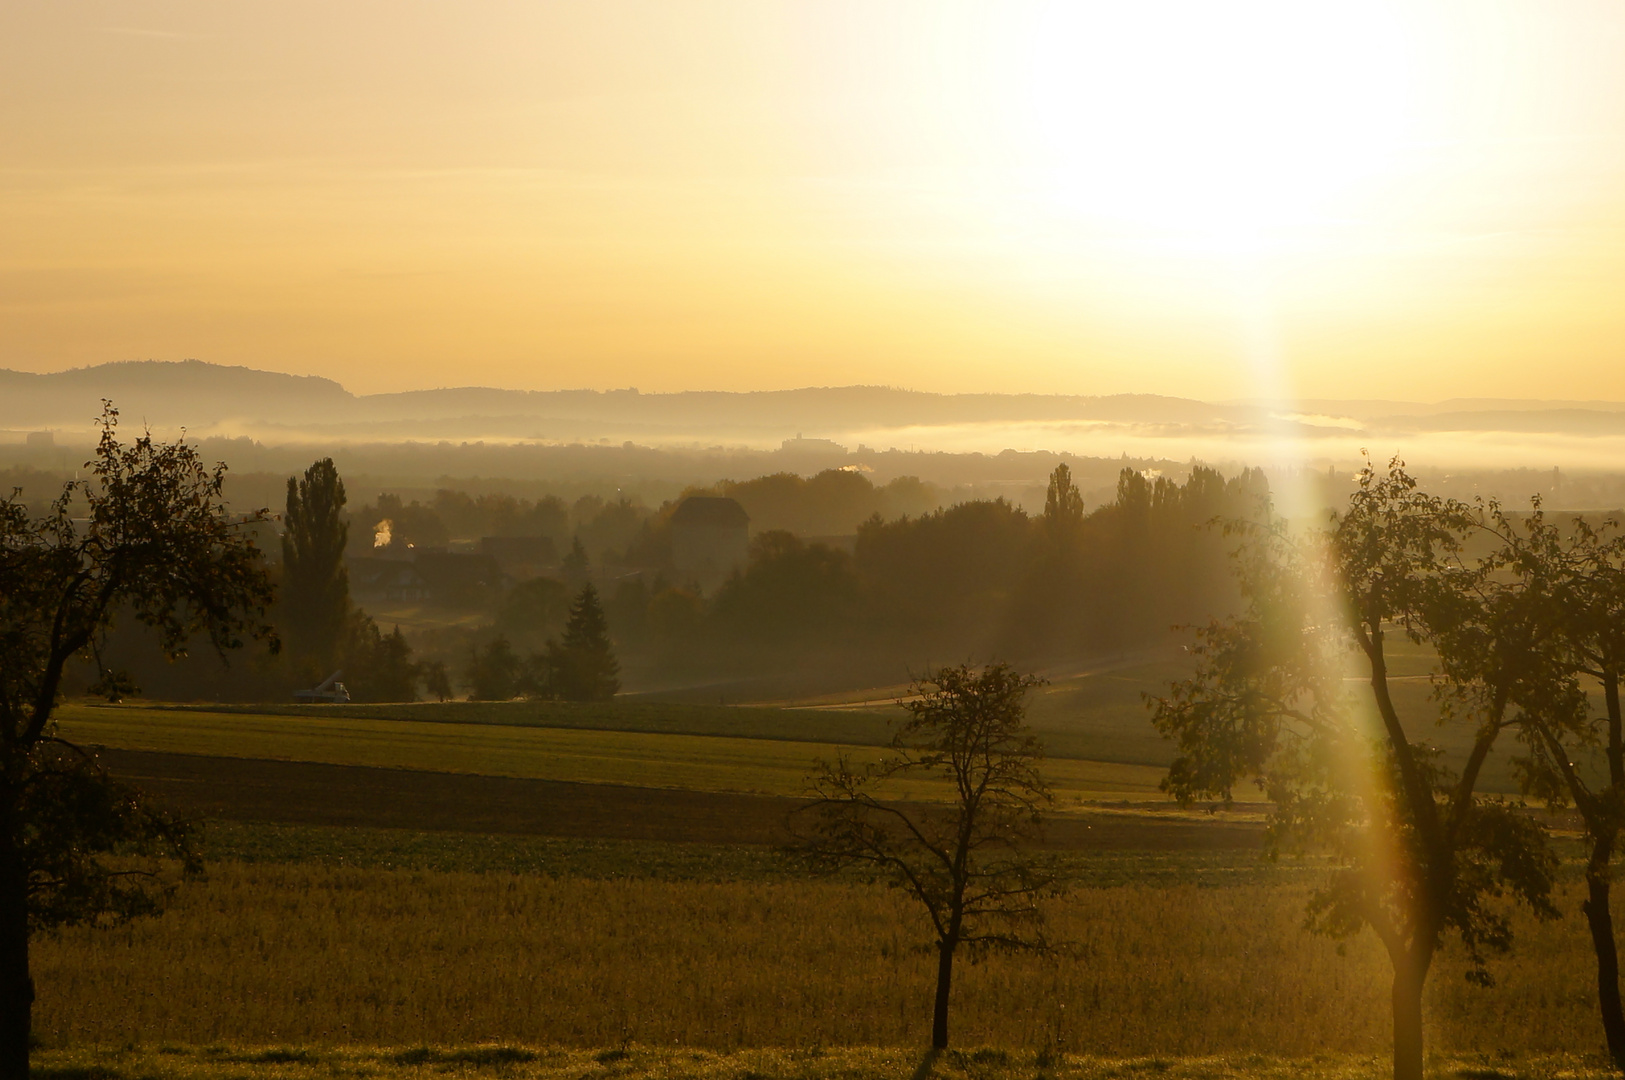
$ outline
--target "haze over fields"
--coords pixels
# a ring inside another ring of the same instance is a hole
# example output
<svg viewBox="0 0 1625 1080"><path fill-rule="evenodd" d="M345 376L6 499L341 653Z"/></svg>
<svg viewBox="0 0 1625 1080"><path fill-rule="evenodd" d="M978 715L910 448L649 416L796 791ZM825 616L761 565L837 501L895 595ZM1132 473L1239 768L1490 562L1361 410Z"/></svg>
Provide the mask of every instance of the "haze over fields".
<svg viewBox="0 0 1625 1080"><path fill-rule="evenodd" d="M271 446L462 442L502 444L623 444L689 450L785 450L793 467L827 467L863 450L995 455L1010 450L1170 461L1199 460L1285 466L1310 463L1350 464L1367 448L1380 457L1398 453L1428 469L1558 468L1611 471L1625 462L1625 402L1465 397L1428 403L1402 400L1205 401L1162 395L945 394L876 386L816 387L782 391L641 393L635 389L530 391L474 386L356 395L334 380L188 361L171 363L119 362L46 374L0 370L0 445L25 443L29 431L50 431L57 442L89 443L102 398L112 398L129 420L169 434L184 428L194 437L246 437Z"/></svg>

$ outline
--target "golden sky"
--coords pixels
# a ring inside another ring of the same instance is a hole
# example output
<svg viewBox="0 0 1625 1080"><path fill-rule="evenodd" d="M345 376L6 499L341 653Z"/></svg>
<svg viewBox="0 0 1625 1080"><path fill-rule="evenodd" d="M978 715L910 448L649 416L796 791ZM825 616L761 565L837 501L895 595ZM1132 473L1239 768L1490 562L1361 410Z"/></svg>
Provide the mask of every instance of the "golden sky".
<svg viewBox="0 0 1625 1080"><path fill-rule="evenodd" d="M43 371L120 359L198 359L334 377L360 392L452 385L749 389L866 382L926 389L1436 399L1460 395L1625 399L1625 3L1613 0L1377 4L1184 0L1078 3L457 0L106 3L15 0L0 6L0 366Z"/></svg>

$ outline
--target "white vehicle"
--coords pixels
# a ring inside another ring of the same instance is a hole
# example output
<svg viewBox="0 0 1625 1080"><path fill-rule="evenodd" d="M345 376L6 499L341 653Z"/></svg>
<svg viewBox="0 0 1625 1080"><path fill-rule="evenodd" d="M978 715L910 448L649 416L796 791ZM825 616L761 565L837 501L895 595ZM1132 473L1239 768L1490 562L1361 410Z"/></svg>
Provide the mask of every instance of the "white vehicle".
<svg viewBox="0 0 1625 1080"><path fill-rule="evenodd" d="M296 703L348 703L351 699L349 693L341 681L342 671L336 671L318 686L312 689L295 691L293 696Z"/></svg>

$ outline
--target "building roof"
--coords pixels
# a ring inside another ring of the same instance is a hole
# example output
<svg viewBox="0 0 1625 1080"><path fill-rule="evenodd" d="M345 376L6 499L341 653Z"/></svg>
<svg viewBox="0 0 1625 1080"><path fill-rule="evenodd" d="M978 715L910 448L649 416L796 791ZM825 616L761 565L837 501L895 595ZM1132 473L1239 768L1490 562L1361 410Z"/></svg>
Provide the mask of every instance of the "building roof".
<svg viewBox="0 0 1625 1080"><path fill-rule="evenodd" d="M681 503L672 515L671 524L675 526L686 526L748 528L750 518L746 511L736 500L726 497L690 496Z"/></svg>

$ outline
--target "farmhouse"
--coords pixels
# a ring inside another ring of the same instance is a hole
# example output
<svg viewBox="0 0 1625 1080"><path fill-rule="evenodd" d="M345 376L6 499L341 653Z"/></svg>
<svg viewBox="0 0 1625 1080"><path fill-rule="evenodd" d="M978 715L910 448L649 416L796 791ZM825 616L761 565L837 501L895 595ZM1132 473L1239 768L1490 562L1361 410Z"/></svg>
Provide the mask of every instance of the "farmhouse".
<svg viewBox="0 0 1625 1080"><path fill-rule="evenodd" d="M749 516L736 500L725 497L689 496L677 507L670 521L673 565L681 577L708 587L717 583L745 562L748 542Z"/></svg>

